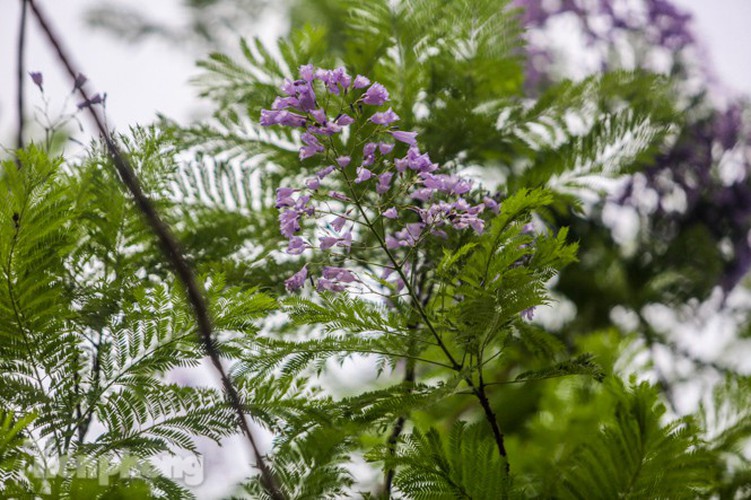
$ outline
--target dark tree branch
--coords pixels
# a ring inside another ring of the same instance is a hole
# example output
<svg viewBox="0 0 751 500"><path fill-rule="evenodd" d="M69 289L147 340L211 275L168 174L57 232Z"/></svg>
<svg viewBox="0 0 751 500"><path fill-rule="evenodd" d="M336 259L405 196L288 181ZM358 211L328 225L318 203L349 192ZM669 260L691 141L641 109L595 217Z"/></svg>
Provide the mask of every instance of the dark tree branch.
<svg viewBox="0 0 751 500"><path fill-rule="evenodd" d="M220 361L220 356L213 337L211 321L207 303L189 265L184 256L177 240L169 227L160 217L154 206L143 190L134 170L126 157L122 154L106 128L101 117L93 105L88 105L88 109L91 117L103 139L113 162L123 183L133 197L137 207L158 239L164 253L178 278L184 285L188 300L193 310L198 327L199 339L219 376L230 404L237 414L239 424L249 443L256 462L256 466L260 471L262 485L272 499L281 500L285 498L271 470L266 464L260 452L247 420L239 394L229 378ZM62 49L59 39L53 32L46 19L33 0L23 0L29 4L34 15L67 72L74 83L79 72L74 69L69 58ZM82 84L76 88L86 104L91 102Z"/></svg>
<svg viewBox="0 0 751 500"><path fill-rule="evenodd" d="M398 417L398 418L387 441L387 445L389 453L393 457L396 453L396 446L399 438L404 429L407 418L406 414ZM386 471L384 489L384 498L391 498L392 485L396 470L391 467ZM406 363L404 382L410 384L414 383L415 379L415 361L409 358Z"/></svg>
<svg viewBox="0 0 751 500"><path fill-rule="evenodd" d="M21 5L21 12L19 26L17 53L17 111L18 115L17 136L16 144L18 149L22 149L24 145L25 111L25 98L24 94L25 84L25 71L24 67L25 51L26 27L26 23L28 0L22 0Z"/></svg>

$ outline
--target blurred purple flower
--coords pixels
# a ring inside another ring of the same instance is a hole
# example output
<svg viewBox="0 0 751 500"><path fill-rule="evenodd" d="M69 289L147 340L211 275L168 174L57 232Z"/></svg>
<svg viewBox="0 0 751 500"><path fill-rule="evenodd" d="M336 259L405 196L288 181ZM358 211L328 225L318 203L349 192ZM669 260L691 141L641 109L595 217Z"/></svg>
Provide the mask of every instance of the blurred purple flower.
<svg viewBox="0 0 751 500"><path fill-rule="evenodd" d="M389 100L389 94L385 87L378 83L373 83L363 95L362 102L369 105L379 106L383 104Z"/></svg>
<svg viewBox="0 0 751 500"><path fill-rule="evenodd" d="M291 292L297 290L303 286L304 282L307 277L307 263L300 270L285 281L285 286L287 290Z"/></svg>
<svg viewBox="0 0 751 500"><path fill-rule="evenodd" d="M384 112L378 112L373 114L370 119L373 123L380 125L386 125L394 122L400 119L398 115L394 112L392 108L390 108Z"/></svg>

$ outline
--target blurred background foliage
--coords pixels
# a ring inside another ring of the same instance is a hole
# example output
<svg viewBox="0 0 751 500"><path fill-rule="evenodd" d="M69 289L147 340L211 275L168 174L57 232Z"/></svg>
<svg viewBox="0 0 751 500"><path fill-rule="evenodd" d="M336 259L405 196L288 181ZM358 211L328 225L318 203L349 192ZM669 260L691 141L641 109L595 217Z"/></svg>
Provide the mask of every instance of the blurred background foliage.
<svg viewBox="0 0 751 500"><path fill-rule="evenodd" d="M726 96L714 91L700 42L692 31L691 17L666 0L621 1L617 0L543 2L535 0L515 0L527 44L514 57L419 68L404 60L404 66L414 79L431 75L462 98L448 101L427 123L422 123L426 149L438 160L447 160L459 151L494 171L486 173L513 186L534 182L533 171L518 175L514 165L526 152L506 148L502 135L493 133L495 119L460 121L466 110L491 98L524 97L560 98L560 86L545 97L545 89L569 77L580 79L588 73L641 68L671 78L665 120L679 119L680 127L649 157L633 163L634 173L609 191L609 195L579 208L564 204L548 217L551 224L569 226L580 245L580 262L566 269L553 288L576 310L562 332L571 343L579 336L616 326L626 334L638 333L651 350L670 353L653 368L676 384L698 371L739 370L739 356L727 356L738 348L746 352L743 281L751 262L748 234L751 224L751 186L747 177L751 155L748 101ZM116 3L99 5L87 15L91 25L131 39L153 36L164 36L201 55L207 48L237 55L236 37L261 30L257 23L271 14L286 13L281 27L327 49L315 55L323 61L345 60L358 71L371 72L384 62L375 39L370 53L353 53L348 44L348 26L357 21L347 11L358 3L338 0L262 1L183 1L187 22L178 32L148 17L148 13L128 10L126 34L119 13L125 7ZM706 307L718 314L729 314L737 324L732 333L736 341L723 340L725 348L708 356L678 332L682 327L657 328L647 317L655 304L667 306L679 316L698 316L700 303L704 317L692 319L707 324ZM645 99L644 106L655 106L655 94L636 87L616 91L633 106L638 106L637 99ZM425 22L450 22L453 2L447 1L443 13L427 12ZM396 109L409 127L414 123L413 109ZM601 96L613 95L613 90L603 87ZM619 105L605 100L602 109ZM414 96L403 96L399 103L410 102Z"/></svg>

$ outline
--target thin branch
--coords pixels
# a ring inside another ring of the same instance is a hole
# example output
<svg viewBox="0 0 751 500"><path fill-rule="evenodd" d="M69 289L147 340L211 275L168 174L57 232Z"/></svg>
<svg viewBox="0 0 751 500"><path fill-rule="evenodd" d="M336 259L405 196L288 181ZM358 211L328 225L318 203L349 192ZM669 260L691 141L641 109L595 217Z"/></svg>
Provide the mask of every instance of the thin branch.
<svg viewBox="0 0 751 500"><path fill-rule="evenodd" d="M404 429L405 424L407 419L407 415L400 415L394 425L394 427L387 441L387 445L389 453L392 457L396 454L396 446L399 438ZM386 471L384 489L384 494L385 498L391 498L393 480L395 475L396 470L392 467ZM404 380L407 383L414 383L415 379L415 364L413 360L408 360L406 366Z"/></svg>
<svg viewBox="0 0 751 500"><path fill-rule="evenodd" d="M26 23L28 0L22 0L18 39L17 54L17 111L18 115L17 136L17 148L22 149L24 145L25 111L25 102L24 98L25 80L24 60L25 56Z"/></svg>
<svg viewBox="0 0 751 500"><path fill-rule="evenodd" d="M151 201L144 192L134 170L125 156L121 153L94 107L90 105L86 107L105 143L113 163L117 170L123 183L133 197L137 207L158 239L164 253L178 278L184 285L188 300L192 307L199 331L199 339L219 376L230 404L237 414L239 424L250 445L258 468L261 474L261 484L273 500L285 499L270 468L266 464L259 450L245 414L240 396L222 366L219 353L213 337L211 321L207 303L190 267L185 258L177 240L169 227L162 220ZM73 67L68 56L64 52L58 38L52 31L46 19L33 0L26 0L31 7L32 11L74 84L79 73ZM83 85L79 85L77 90L86 103L90 102Z"/></svg>
<svg viewBox="0 0 751 500"><path fill-rule="evenodd" d="M376 230L365 210L348 176L343 172L342 174L357 208L370 231L375 237L396 271L405 284L405 288L411 297L413 306L437 342L439 347L448 359L454 371L460 371L463 367L456 360L431 321L403 269L387 246L384 239ZM507 477L510 473L510 467L504 442L504 437L486 394L482 382L478 387L470 376L465 376L464 380L479 400L485 414L486 419L491 427L498 451L505 464L504 472ZM480 364L480 371L483 365Z"/></svg>

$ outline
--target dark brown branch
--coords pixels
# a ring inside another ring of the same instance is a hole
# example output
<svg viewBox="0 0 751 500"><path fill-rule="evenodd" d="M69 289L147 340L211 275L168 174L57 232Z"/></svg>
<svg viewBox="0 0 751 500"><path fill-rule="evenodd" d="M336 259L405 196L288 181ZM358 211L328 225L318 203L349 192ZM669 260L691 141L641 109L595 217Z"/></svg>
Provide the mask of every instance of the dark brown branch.
<svg viewBox="0 0 751 500"><path fill-rule="evenodd" d="M285 498L259 450L243 409L243 404L238 393L221 364L220 356L213 337L210 316L207 303L190 267L181 250L177 240L169 228L160 217L154 206L143 190L133 168L113 140L94 106L87 106L94 123L105 143L113 163L123 183L133 197L137 207L158 239L164 253L178 278L184 286L188 300L192 307L198 328L199 339L219 376L230 404L237 414L239 424L249 443L256 462L256 466L260 471L262 485L273 500L281 500ZM79 72L75 70L45 18L33 0L27 0L34 15L65 68L74 85ZM76 88L86 104L91 102L82 85Z"/></svg>
<svg viewBox="0 0 751 500"><path fill-rule="evenodd" d="M17 111L18 115L17 134L17 148L22 149L24 145L25 111L25 98L24 94L25 84L25 71L24 67L25 51L26 27L27 8L28 0L22 0L21 7L21 12L19 24L18 44L17 49Z"/></svg>
<svg viewBox="0 0 751 500"><path fill-rule="evenodd" d="M478 398L484 411L487 420L491 427L496 444L500 455L505 462L505 471L508 476L510 470L509 463L507 459L507 453L504 444L504 438L502 433L498 424L497 418L491 406L486 394L484 385L480 385L479 387L473 387L473 390Z"/></svg>
<svg viewBox="0 0 751 500"><path fill-rule="evenodd" d="M400 415L395 423L391 433L387 441L388 452L393 457L396 453L396 446L399 438L404 429L407 417L406 415ZM392 485L395 474L395 469L391 467L386 470L384 489L384 497L388 499L391 495ZM406 363L404 382L410 384L414 383L415 379L415 361L409 358Z"/></svg>

